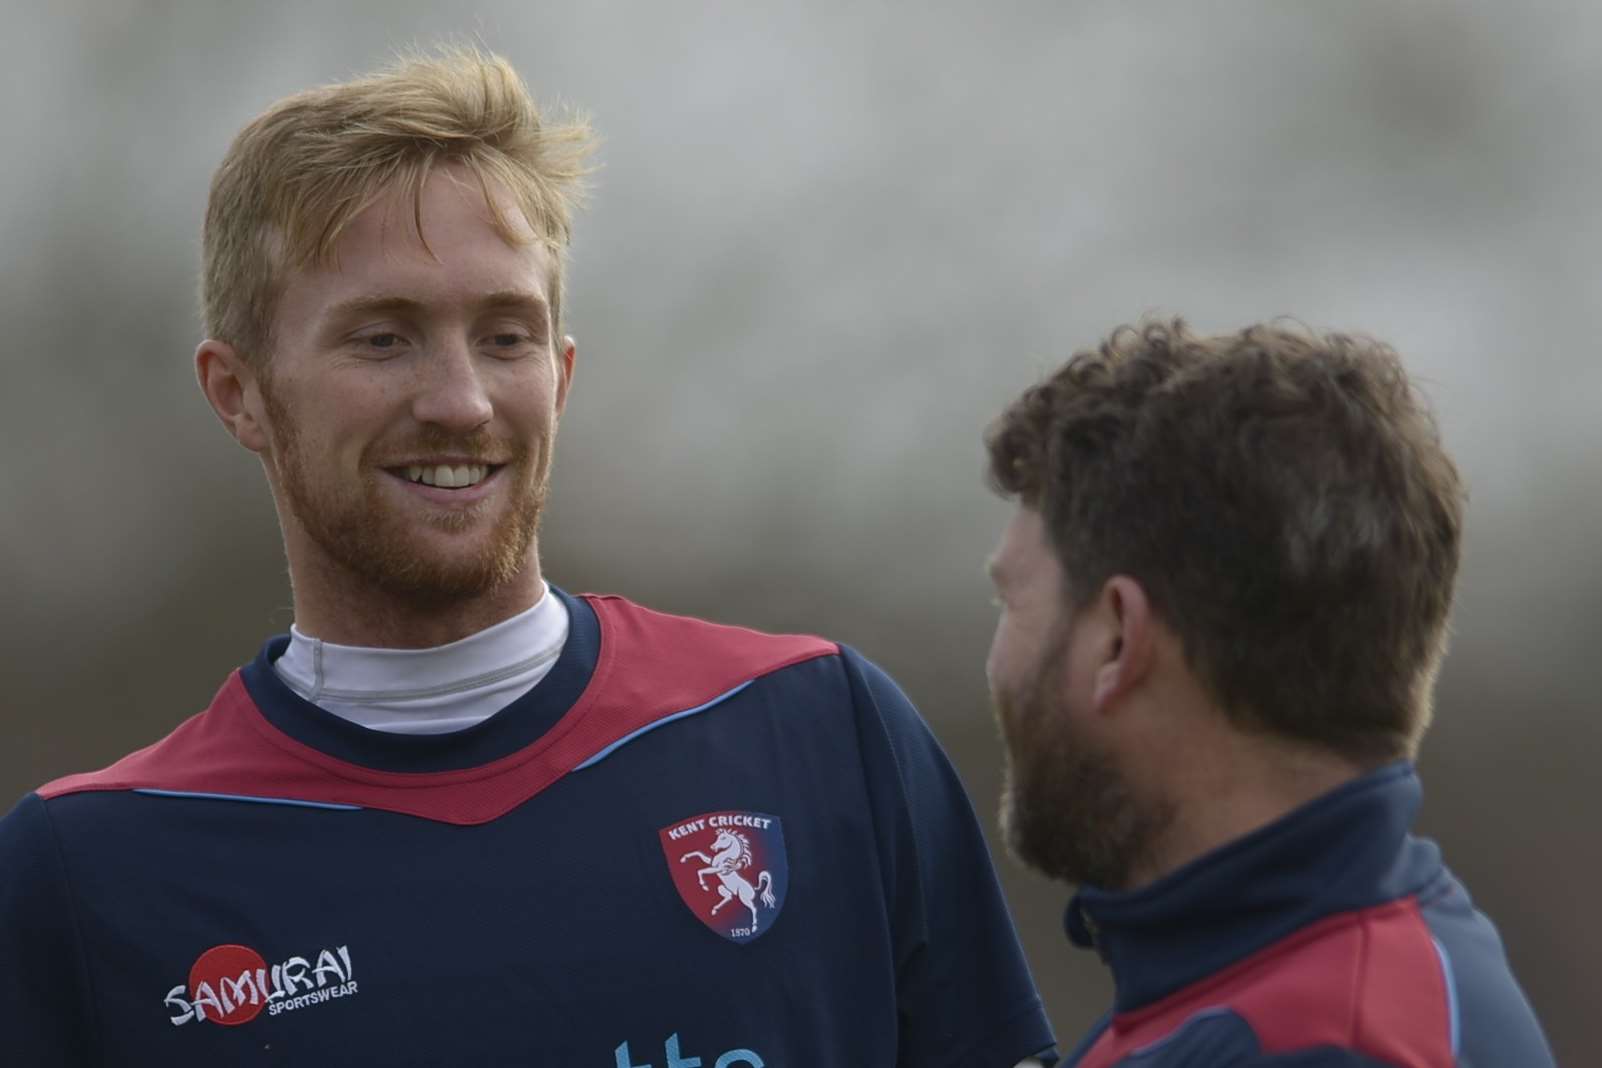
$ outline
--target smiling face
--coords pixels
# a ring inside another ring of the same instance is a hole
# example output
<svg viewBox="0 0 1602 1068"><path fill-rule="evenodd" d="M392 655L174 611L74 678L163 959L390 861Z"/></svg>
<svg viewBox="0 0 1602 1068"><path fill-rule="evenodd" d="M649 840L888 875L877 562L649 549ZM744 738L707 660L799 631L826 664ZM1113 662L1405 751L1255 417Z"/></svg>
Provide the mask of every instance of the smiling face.
<svg viewBox="0 0 1602 1068"><path fill-rule="evenodd" d="M551 255L537 240L513 247L497 233L477 183L449 168L434 171L423 188L420 207L425 249L412 222L411 197L392 190L355 218L336 246L334 266L289 272L274 318L272 350L259 383L262 454L275 495L297 584L315 574L423 602L470 598L530 577L538 585L535 539L548 482L557 423L572 375L573 347L555 340L547 300ZM501 202L508 217L519 217L509 198Z"/></svg>

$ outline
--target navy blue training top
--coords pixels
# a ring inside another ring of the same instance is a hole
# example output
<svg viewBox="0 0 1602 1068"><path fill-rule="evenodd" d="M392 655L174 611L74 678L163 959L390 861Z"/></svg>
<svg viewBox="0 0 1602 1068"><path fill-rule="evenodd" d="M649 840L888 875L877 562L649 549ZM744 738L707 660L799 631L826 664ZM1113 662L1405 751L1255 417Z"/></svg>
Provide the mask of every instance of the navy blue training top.
<svg viewBox="0 0 1602 1068"><path fill-rule="evenodd" d="M917 1065L921 1068L1005 1068L1054 1044L967 798L937 742L890 678L852 651L815 638L775 637L651 612L616 598L572 598L560 592L573 621L563 655L542 683L482 724L450 735L405 736L369 731L306 703L270 667L286 639L271 640L253 663L231 676L210 707L155 744L102 771L42 786L0 821L0 1043L6 1062L32 1066L547 1065L563 1068L750 1068Z"/></svg>
<svg viewBox="0 0 1602 1068"><path fill-rule="evenodd" d="M1361 777L1139 890L1120 894L1084 887L1069 907L1067 925L1073 942L1097 949L1112 969L1117 991L1113 1010L1066 1060L1080 1068L1551 1068L1554 1059L1529 1004L1512 975L1498 933L1443 864L1437 846L1409 833L1422 796L1412 765L1400 761Z"/></svg>

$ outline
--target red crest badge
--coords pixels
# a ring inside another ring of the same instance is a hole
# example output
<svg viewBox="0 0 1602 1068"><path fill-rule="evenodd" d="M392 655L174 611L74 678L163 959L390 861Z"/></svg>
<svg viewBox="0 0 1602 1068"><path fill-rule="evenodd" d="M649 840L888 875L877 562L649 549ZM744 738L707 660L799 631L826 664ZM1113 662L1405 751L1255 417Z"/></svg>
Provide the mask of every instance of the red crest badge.
<svg viewBox="0 0 1602 1068"><path fill-rule="evenodd" d="M684 819L658 831L668 868L681 900L700 921L731 942L746 943L768 932L784 905L788 884L788 871L780 818L754 811L716 811Z"/></svg>

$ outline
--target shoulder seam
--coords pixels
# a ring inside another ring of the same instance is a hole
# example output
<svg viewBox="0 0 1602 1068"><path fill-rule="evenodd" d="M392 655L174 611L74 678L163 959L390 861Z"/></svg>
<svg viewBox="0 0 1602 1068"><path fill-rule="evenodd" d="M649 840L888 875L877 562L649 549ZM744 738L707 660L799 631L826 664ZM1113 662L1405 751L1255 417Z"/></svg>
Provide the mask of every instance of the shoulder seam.
<svg viewBox="0 0 1602 1068"><path fill-rule="evenodd" d="M1356 933L1359 940L1356 966L1353 970L1352 985L1347 998L1351 1015L1348 1023L1347 1042L1352 1049L1362 1048L1363 1022L1362 1018L1363 1004L1362 992L1370 965L1372 942L1369 919L1365 914L1356 925Z"/></svg>
<svg viewBox="0 0 1602 1068"><path fill-rule="evenodd" d="M94 978L88 962L85 940L79 915L78 904L66 858L46 800L37 795L45 830L50 842L63 892L66 910L73 934L79 972L84 986L92 1032L92 1043L97 1063L105 1063L103 1032L98 1012L99 1000L94 994Z"/></svg>
<svg viewBox="0 0 1602 1068"><path fill-rule="evenodd" d="M863 729L873 729L881 734L895 772L898 813L905 813L909 809L904 775L899 754L860 672L853 662L854 651L843 645L837 647L837 659L850 700L857 740L858 769L865 796L871 798L872 794L867 754L863 741ZM875 806L870 806L869 824L873 832L880 861L880 889L887 912L894 912L894 887L890 884L884 862L892 854L888 844L894 839L894 829L882 827L871 811ZM921 879L914 857L913 879ZM869 724L865 717L871 717L873 722ZM914 837L914 850L918 846Z"/></svg>

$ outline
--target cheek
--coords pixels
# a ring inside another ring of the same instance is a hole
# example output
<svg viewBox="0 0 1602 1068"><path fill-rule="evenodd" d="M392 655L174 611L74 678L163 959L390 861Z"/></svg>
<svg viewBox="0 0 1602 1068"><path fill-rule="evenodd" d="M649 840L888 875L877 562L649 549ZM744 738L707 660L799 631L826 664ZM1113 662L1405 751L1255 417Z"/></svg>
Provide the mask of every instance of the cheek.
<svg viewBox="0 0 1602 1068"><path fill-rule="evenodd" d="M514 381L498 398L497 408L512 422L526 429L544 431L554 424L557 414L557 396L549 374L541 373Z"/></svg>
<svg viewBox="0 0 1602 1068"><path fill-rule="evenodd" d="M1001 643L1001 630L998 624L988 652L985 664L985 671L990 690L994 693L997 689L997 684L1000 677L1000 671L999 667Z"/></svg>
<svg viewBox="0 0 1602 1068"><path fill-rule="evenodd" d="M384 388L336 388L332 386L321 390L308 390L301 398L302 407L297 410L297 426L307 444L316 443L323 455L320 461L336 463L353 460L386 437L394 437L398 427L406 426L404 402L396 402Z"/></svg>
<svg viewBox="0 0 1602 1068"><path fill-rule="evenodd" d="M986 672L992 694L1010 693L1018 677L1018 667L1022 644L1015 617L1004 611L996 626L986 663Z"/></svg>

